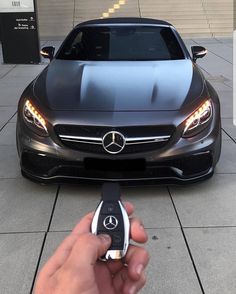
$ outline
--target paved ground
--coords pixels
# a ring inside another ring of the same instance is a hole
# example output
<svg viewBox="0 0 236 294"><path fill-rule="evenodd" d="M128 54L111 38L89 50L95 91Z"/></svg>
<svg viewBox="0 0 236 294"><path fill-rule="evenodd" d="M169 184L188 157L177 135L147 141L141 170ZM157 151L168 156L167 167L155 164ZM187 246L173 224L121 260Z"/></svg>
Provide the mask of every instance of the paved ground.
<svg viewBox="0 0 236 294"><path fill-rule="evenodd" d="M223 131L224 129L222 155L213 178L205 182L185 187L128 187L123 190L124 197L135 204L137 213L143 220L149 235L149 240L147 246L150 252L151 260L147 273L148 283L142 293L151 294L199 294L204 293L235 294L236 284L236 169L236 129L232 124L232 39L195 39L185 41L188 46L199 44L207 47L209 51L208 55L198 62L203 69L206 75L218 91L221 100ZM23 89L42 69L46 65L8 65L0 64L0 257L0 293L30 293L37 270L60 242L68 233L84 213L96 207L99 197L99 187L83 186L40 186L22 178L19 168L19 161L16 153L15 138L16 107L18 99Z"/></svg>

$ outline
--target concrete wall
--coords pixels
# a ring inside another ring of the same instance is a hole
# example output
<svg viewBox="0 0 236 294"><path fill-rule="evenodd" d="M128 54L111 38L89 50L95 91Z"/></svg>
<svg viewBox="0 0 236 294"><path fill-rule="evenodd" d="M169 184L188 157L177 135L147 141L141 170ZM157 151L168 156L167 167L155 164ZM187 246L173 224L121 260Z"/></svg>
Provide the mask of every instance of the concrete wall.
<svg viewBox="0 0 236 294"><path fill-rule="evenodd" d="M162 1L158 0L126 0L126 4L121 6L112 16L137 16L157 18L167 20L174 24L182 35L187 37L196 36L228 36L232 35L233 27L233 0L166 0ZM85 20L101 17L103 12L109 11L118 0L55 0L37 0L38 6L39 25L40 35L42 39L61 39L72 29L75 24Z"/></svg>

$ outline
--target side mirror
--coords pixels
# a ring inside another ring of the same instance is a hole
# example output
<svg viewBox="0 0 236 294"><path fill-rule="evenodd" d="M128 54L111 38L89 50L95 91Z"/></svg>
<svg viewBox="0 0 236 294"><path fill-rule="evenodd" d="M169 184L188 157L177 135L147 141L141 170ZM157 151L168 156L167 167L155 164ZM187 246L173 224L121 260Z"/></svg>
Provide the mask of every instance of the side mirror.
<svg viewBox="0 0 236 294"><path fill-rule="evenodd" d="M55 50L55 47L51 46L46 46L48 47L43 47L40 52L41 55L45 58L51 59L49 60L51 61L53 59Z"/></svg>
<svg viewBox="0 0 236 294"><path fill-rule="evenodd" d="M193 58L193 60L195 63L198 58L203 58L207 53L207 49L201 46L193 46L191 47Z"/></svg>

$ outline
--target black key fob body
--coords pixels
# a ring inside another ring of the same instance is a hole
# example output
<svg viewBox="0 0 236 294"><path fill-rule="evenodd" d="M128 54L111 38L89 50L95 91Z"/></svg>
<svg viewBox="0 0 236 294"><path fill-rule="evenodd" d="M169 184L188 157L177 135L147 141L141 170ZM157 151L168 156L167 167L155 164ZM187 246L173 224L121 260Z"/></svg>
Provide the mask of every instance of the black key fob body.
<svg viewBox="0 0 236 294"><path fill-rule="evenodd" d="M102 197L100 202L95 212L91 227L92 233L96 235L101 234L109 234L112 240L112 243L102 260L116 259L120 259L124 257L127 251L129 243L130 225L129 218L120 198L120 185L117 183L104 183L102 190Z"/></svg>

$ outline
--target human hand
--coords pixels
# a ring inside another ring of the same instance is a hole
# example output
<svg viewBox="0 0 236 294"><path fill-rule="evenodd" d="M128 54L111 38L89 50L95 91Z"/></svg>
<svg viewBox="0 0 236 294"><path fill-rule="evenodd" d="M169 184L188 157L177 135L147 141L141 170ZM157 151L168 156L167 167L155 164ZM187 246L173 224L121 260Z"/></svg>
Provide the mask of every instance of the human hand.
<svg viewBox="0 0 236 294"><path fill-rule="evenodd" d="M43 267L37 279L34 293L37 294L126 294L132 294L136 293L144 286L146 279L145 280L144 270L148 263L149 259L149 255L145 249L136 245L129 245L127 253L123 261L118 261L110 260L106 262L100 261L97 259L104 255L112 243L109 235L100 235L96 236L90 233L90 229L93 216L93 213L89 213L79 222L68 237L63 241L54 254ZM131 239L138 243L145 243L147 240L147 235L140 220L135 217L130 217L131 227ZM129 216L133 213L134 209L131 203L126 203L125 207Z"/></svg>

